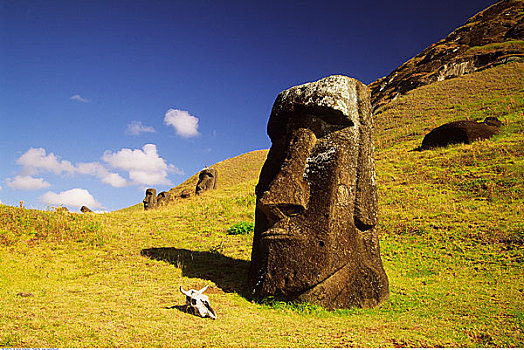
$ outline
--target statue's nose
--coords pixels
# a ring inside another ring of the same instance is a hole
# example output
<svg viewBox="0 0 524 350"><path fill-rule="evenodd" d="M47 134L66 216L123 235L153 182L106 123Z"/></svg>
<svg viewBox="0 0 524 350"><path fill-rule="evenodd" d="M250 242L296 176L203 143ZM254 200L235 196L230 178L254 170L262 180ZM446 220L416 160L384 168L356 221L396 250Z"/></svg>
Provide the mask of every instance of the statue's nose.
<svg viewBox="0 0 524 350"><path fill-rule="evenodd" d="M308 129L298 129L293 134L289 144L288 153L280 170L270 184L268 190L264 192L258 202L259 207L274 220L277 220L304 212L308 206L310 191L308 182L304 178L304 174L308 157L310 156L312 149L316 143L316 138L313 132Z"/></svg>

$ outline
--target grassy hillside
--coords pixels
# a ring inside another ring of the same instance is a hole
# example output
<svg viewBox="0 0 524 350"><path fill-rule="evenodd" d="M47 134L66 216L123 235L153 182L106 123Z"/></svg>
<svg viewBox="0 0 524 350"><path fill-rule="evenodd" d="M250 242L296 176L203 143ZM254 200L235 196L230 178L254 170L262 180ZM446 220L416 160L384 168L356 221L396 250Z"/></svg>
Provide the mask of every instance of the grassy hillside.
<svg viewBox="0 0 524 350"><path fill-rule="evenodd" d="M378 309L329 312L313 306L272 303L262 305L250 302L244 296L244 286L250 255L252 235L228 235L227 230L233 224L254 219L254 188L266 151L257 151L217 164L220 182L217 190L153 211L122 211L105 214L48 213L0 206L0 345L16 347L362 347L478 347L520 347L524 345L524 264L523 260L524 224L524 115L524 65L515 63L416 89L376 113L376 159L379 188L381 245L384 264L391 286L391 298ZM482 119L487 116L498 116L505 124L501 133L491 140L421 152L411 151L420 145L425 132L447 121L462 119ZM183 312L184 298L177 288L200 288L210 285L208 296L218 315L218 320L202 319ZM196 179L190 178L183 186L192 186Z"/></svg>
<svg viewBox="0 0 524 350"><path fill-rule="evenodd" d="M265 160L268 150L259 150L243 154L212 165L217 171L217 188L225 188L240 184L253 179L257 179L260 172L261 165ZM196 173L181 184L170 190L176 194L178 194L182 191L187 189L194 193L198 179L199 173Z"/></svg>
<svg viewBox="0 0 524 350"><path fill-rule="evenodd" d="M228 188L243 184L246 182L250 182L255 179L258 180L260 169L267 156L268 150L257 150L234 157L217 163L211 166L217 170L217 188ZM198 172L179 185L168 190L175 195L179 195L183 190L188 190L194 194L199 175ZM143 211L143 204L140 203L133 206L119 210L121 212L130 212ZM186 199L179 199L175 201L186 201Z"/></svg>

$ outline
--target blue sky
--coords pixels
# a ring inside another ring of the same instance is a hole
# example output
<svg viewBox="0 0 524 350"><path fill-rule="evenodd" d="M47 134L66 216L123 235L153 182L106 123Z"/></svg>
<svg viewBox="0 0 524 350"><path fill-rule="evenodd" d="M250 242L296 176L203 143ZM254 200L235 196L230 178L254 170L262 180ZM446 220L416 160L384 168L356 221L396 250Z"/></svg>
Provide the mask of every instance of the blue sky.
<svg viewBox="0 0 524 350"><path fill-rule="evenodd" d="M73 212L85 204L96 210L112 211L141 202L147 186L162 191L175 186L205 166L251 151L270 147L266 124L276 95L287 88L334 74L348 75L368 84L385 75L433 43L443 38L473 15L494 2L485 0L333 1L251 1L75 0L71 1L0 0L0 202L15 206L23 199L27 208L46 209L63 203Z"/></svg>

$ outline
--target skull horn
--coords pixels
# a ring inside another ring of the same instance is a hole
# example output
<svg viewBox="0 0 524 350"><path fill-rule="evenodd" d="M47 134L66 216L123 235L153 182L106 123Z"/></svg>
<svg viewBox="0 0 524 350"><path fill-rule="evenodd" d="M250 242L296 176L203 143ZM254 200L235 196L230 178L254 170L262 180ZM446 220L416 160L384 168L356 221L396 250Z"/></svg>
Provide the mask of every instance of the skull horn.
<svg viewBox="0 0 524 350"><path fill-rule="evenodd" d="M180 289L181 293L182 293L187 296L190 296L188 292L184 291L180 285Z"/></svg>
<svg viewBox="0 0 524 350"><path fill-rule="evenodd" d="M207 285L196 293L201 294L209 287Z"/></svg>

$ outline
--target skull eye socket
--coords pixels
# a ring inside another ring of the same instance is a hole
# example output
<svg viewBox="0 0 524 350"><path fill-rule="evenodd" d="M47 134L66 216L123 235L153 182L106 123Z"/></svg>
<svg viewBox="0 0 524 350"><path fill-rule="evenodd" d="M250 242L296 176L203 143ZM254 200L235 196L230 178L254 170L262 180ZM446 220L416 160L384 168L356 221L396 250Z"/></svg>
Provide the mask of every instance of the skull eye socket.
<svg viewBox="0 0 524 350"><path fill-rule="evenodd" d="M192 298L191 300L191 304L194 305L196 305L197 301L197 300Z"/></svg>

